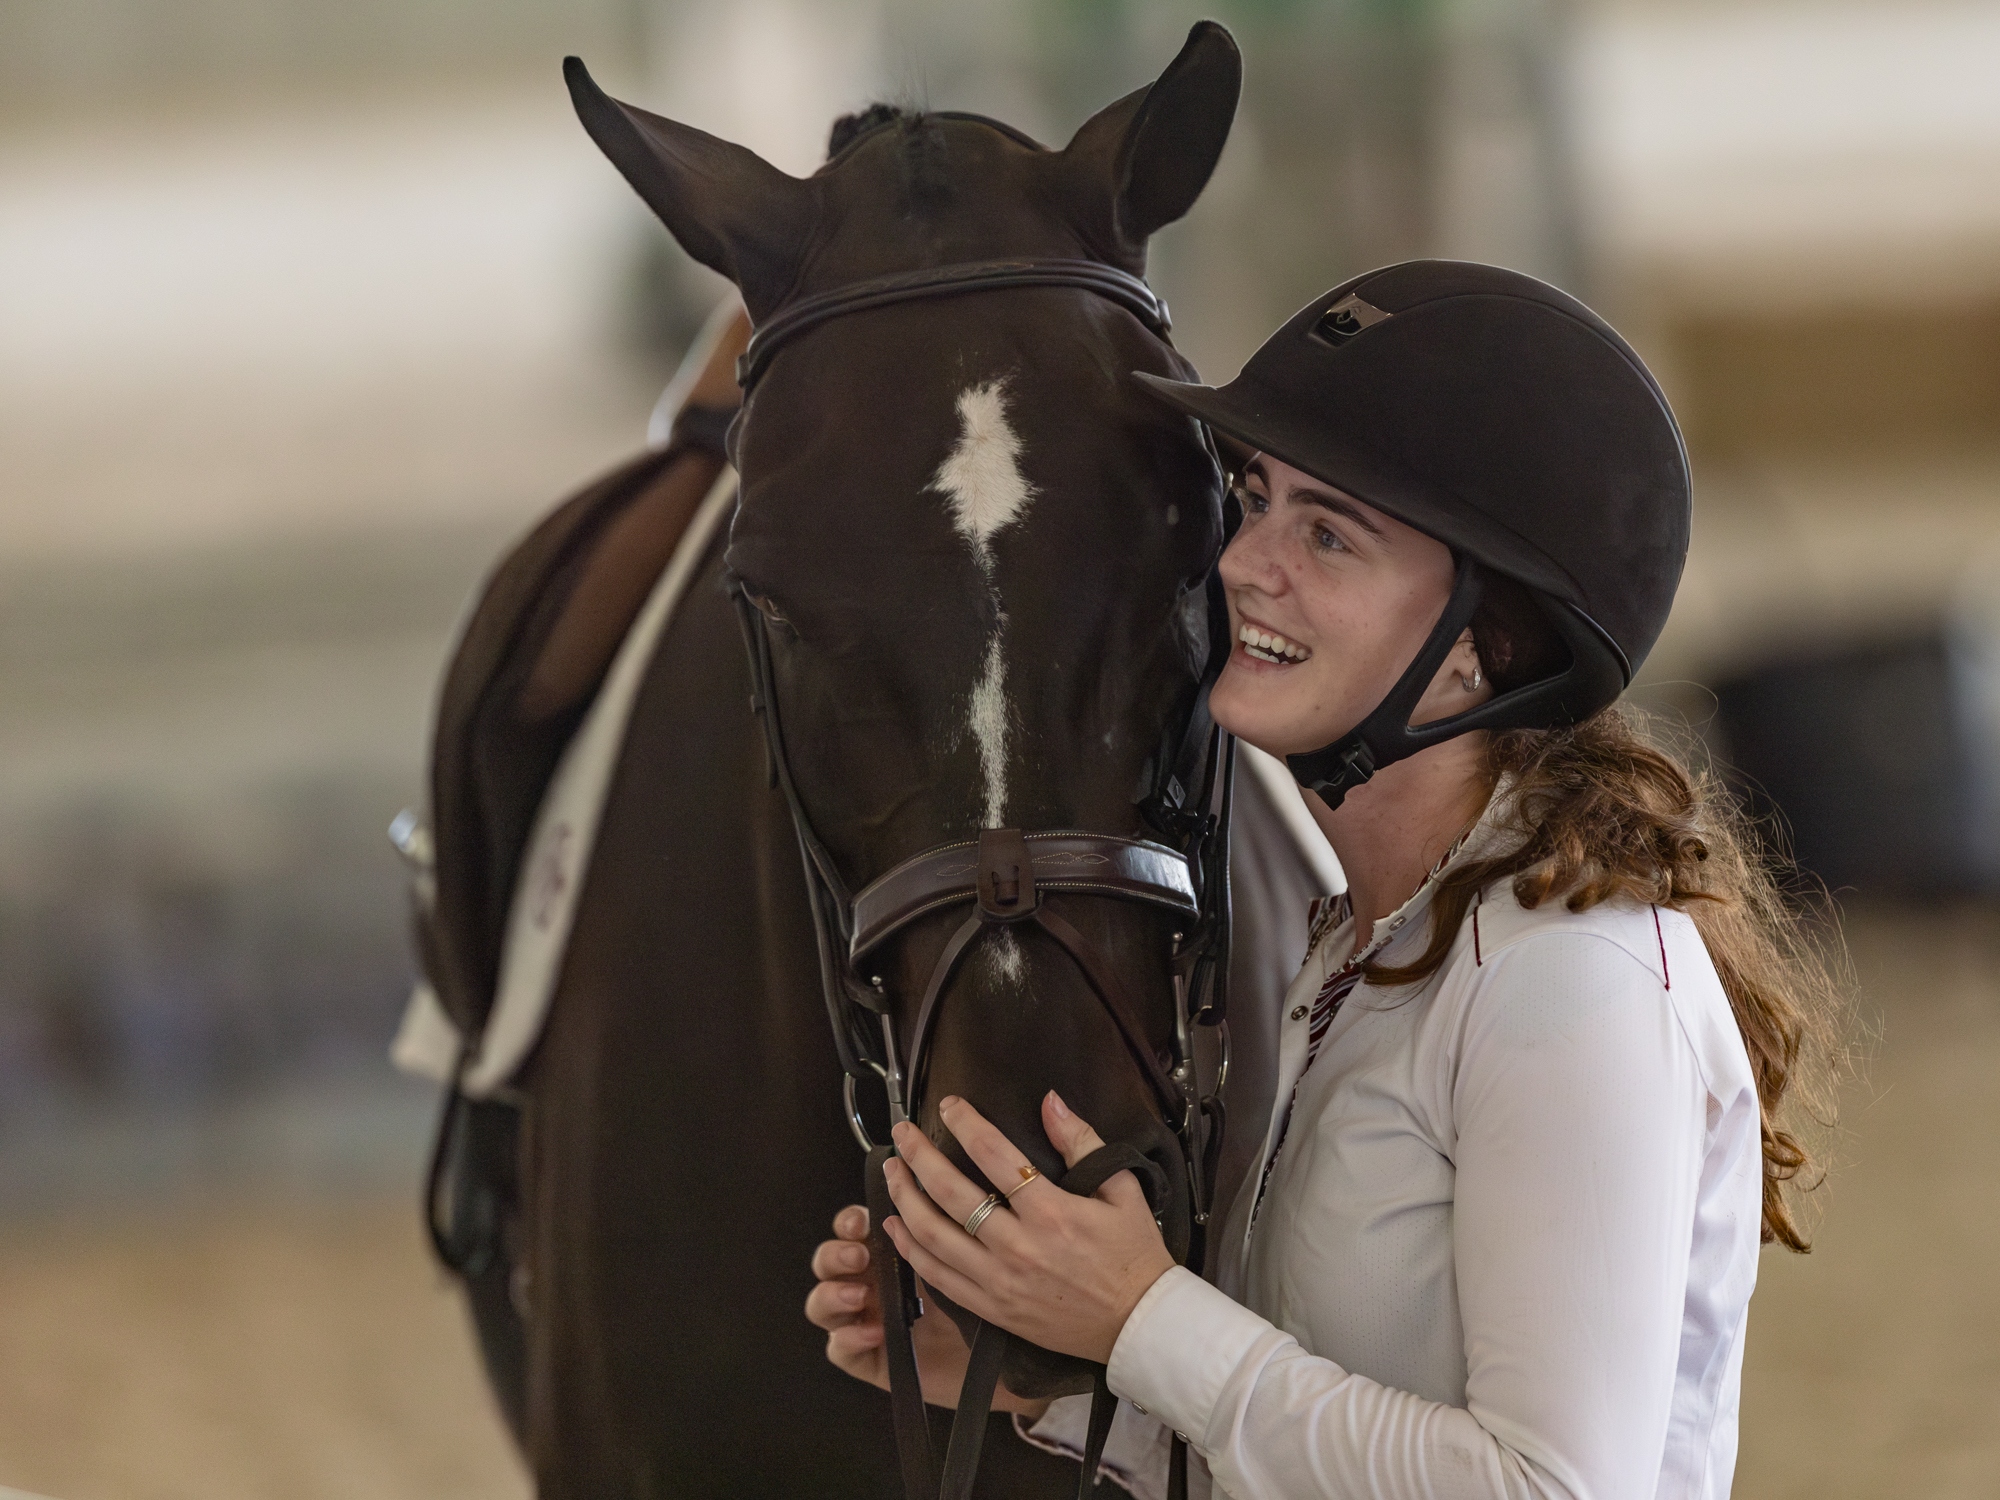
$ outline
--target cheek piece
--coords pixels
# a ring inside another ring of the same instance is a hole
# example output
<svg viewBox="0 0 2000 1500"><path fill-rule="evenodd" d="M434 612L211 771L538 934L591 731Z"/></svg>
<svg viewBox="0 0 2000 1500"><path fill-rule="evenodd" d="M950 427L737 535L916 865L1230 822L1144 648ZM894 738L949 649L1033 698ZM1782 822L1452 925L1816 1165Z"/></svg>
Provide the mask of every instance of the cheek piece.
<svg viewBox="0 0 2000 1500"><path fill-rule="evenodd" d="M1555 727L1576 723L1617 697L1627 683L1622 652L1580 612L1538 592L1532 596L1569 651L1570 663L1558 674L1508 691L1464 712L1415 727L1408 720L1475 613L1483 595L1483 569L1468 553L1459 552L1452 593L1423 647L1384 700L1353 729L1323 749L1286 756L1287 765L1300 785L1320 795L1330 808L1340 806L1347 792L1369 780L1377 770L1437 744L1473 731Z"/></svg>

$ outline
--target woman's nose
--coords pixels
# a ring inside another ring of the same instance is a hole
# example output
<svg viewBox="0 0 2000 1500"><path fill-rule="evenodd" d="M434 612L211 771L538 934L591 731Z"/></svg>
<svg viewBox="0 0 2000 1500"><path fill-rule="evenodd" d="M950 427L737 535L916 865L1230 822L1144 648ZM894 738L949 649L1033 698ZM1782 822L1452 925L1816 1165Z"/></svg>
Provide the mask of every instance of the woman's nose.
<svg viewBox="0 0 2000 1500"><path fill-rule="evenodd" d="M1244 524L1224 551L1218 566L1225 587L1255 586L1267 593L1279 593L1285 588L1288 578L1272 534L1276 529L1267 524Z"/></svg>

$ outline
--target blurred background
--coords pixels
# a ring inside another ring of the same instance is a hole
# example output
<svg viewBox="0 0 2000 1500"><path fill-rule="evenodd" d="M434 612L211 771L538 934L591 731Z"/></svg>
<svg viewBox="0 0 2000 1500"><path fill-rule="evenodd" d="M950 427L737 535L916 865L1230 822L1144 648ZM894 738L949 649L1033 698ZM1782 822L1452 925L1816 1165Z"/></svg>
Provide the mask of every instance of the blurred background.
<svg viewBox="0 0 2000 1500"><path fill-rule="evenodd" d="M429 699L459 611L498 549L559 497L641 444L648 407L719 286L672 247L574 124L555 64L574 50L612 90L810 171L834 115L876 99L991 112L1057 145L1097 106L1156 75L1200 13L1231 24L1247 56L1245 105L1212 187L1154 254L1184 349L1221 380L1305 297L1374 264L1423 253L1493 260L1546 276L1600 306L1658 370L1685 423L1699 488L1694 549L1678 611L1637 696L1728 766L1839 900L1873 1059L1849 1092L1816 1254L1765 1257L1744 1375L1742 1497L2000 1494L2000 1167L2000 904L2000 3L1901 0L601 0L7 0L0 8L0 1482L77 1500L523 1497L528 1490L483 1388L458 1307L422 1248L414 1202L433 1094L389 1071L384 1053L410 979L401 875L382 830L420 791Z"/></svg>

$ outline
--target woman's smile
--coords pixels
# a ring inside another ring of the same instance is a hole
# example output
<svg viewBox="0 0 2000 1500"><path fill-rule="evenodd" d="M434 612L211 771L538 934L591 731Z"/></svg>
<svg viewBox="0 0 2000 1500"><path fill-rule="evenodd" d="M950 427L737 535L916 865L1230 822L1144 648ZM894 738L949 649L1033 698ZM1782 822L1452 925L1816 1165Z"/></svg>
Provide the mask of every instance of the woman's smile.
<svg viewBox="0 0 2000 1500"><path fill-rule="evenodd" d="M1281 667L1299 664L1311 658L1312 649L1245 617L1237 633L1242 653L1255 661Z"/></svg>
<svg viewBox="0 0 2000 1500"><path fill-rule="evenodd" d="M1242 488L1243 524L1218 564L1231 610L1233 649L1209 702L1218 722L1258 748L1280 755L1318 749L1350 730L1387 693L1419 649L1448 599L1454 575L1452 554L1446 545L1265 453L1247 464ZM1441 672L1469 677L1474 667L1470 643ZM1464 706L1461 692L1452 698L1440 713Z"/></svg>

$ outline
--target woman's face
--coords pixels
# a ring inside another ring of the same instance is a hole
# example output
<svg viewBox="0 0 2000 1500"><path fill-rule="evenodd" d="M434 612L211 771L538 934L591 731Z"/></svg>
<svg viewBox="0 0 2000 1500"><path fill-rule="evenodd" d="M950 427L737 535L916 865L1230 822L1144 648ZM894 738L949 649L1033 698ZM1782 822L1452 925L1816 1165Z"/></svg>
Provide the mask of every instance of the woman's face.
<svg viewBox="0 0 2000 1500"><path fill-rule="evenodd" d="M1259 748L1278 756L1320 749L1352 729L1383 700L1417 654L1447 603L1454 580L1453 556L1444 544L1265 454L1247 465L1241 496L1245 512L1242 526L1220 560L1235 645L1210 697L1216 721ZM1477 665L1468 634L1446 660L1411 719L1420 724L1472 705L1465 688Z"/></svg>

